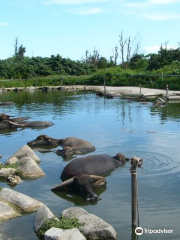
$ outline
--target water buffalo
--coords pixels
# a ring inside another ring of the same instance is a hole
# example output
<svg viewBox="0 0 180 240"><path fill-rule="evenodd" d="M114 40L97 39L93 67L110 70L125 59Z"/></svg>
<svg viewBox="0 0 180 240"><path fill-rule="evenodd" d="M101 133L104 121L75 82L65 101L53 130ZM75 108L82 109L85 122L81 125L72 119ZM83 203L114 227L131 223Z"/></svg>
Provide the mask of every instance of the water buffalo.
<svg viewBox="0 0 180 240"><path fill-rule="evenodd" d="M93 188L94 184L98 186L100 185L104 185L105 183L105 179L101 176L104 176L116 168L121 167L125 164L128 159L122 154L120 153L113 157L108 156L110 155L101 155L103 154L87 156L87 157L73 159L70 163L66 165L66 166L62 172L61 177L60 177L63 182L52 189L52 191L67 190L69 190L74 192L84 197L86 201L96 201L98 200L98 196L93 192Z"/></svg>
<svg viewBox="0 0 180 240"><path fill-rule="evenodd" d="M59 149L55 152L59 155L61 155L66 158L72 158L74 154L84 154L89 153L93 151L95 151L95 147L89 142L85 140L76 138L74 137L70 137L63 139L58 139L52 138L46 135L40 135L34 140L27 143L31 148L33 148L41 146L47 146L54 147L61 146L64 148L61 150Z"/></svg>
<svg viewBox="0 0 180 240"><path fill-rule="evenodd" d="M25 121L29 119L28 117L25 117L11 118L9 115L2 113L0 115L0 130L3 129L8 129L21 127L22 128L28 127L41 128L48 127L52 125L53 125L53 123L45 121Z"/></svg>

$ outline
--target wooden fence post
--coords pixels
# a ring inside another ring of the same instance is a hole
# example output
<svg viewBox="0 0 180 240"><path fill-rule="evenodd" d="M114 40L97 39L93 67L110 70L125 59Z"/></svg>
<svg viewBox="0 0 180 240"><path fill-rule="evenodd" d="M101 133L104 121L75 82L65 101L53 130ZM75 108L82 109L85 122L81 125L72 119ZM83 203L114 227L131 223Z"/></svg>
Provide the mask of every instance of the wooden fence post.
<svg viewBox="0 0 180 240"><path fill-rule="evenodd" d="M105 75L104 78L104 96L106 96L106 86Z"/></svg>

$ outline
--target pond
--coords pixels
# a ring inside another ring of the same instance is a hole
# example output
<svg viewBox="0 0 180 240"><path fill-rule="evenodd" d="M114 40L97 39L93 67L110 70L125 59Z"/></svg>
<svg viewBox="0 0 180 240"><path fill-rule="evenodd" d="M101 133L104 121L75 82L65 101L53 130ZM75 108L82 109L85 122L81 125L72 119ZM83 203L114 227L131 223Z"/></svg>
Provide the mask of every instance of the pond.
<svg viewBox="0 0 180 240"><path fill-rule="evenodd" d="M0 106L0 112L15 116L29 116L33 120L43 120L52 121L54 125L45 129L18 129L12 132L6 131L0 132L0 153L3 157L1 160L3 163L20 148L29 141L34 139L41 134L45 134L54 138L76 137L90 141L96 148L96 153L103 153L112 156L120 152L129 157L136 156L144 159L143 169L138 169L140 227L148 229L162 229L173 230L172 234L144 234L139 237L143 240L156 239L160 240L169 239L180 240L180 234L179 228L180 220L180 144L180 103L172 103L162 108L156 108L150 103L145 103L132 101L119 98L109 99L100 98L93 93L56 91L52 90L47 93L39 91L31 92L8 92L4 94L0 94L0 101L12 101L16 104L12 106ZM69 207L78 206L82 207L89 212L95 214L112 225L116 230L118 234L118 239L131 240L131 189L130 162L123 167L117 169L107 176L107 186L105 190L99 193L102 200L99 201L95 204L87 204L81 197L71 194L64 193L59 196L53 193L50 189L60 182L60 175L67 162L53 152L45 153L36 152L42 161L40 165L47 176L31 181L26 180L13 189L35 198L47 205L55 215L60 215L63 210ZM34 240L38 239L34 232L35 212L10 221L1 223L1 229L4 235L12 239ZM10 187L5 183L0 183L1 187Z"/></svg>

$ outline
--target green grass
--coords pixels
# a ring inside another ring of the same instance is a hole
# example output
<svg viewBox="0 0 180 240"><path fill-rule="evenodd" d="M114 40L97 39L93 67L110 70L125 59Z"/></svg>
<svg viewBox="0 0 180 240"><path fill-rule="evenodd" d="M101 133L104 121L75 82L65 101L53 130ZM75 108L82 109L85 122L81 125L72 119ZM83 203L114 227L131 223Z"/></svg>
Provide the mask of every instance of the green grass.
<svg viewBox="0 0 180 240"><path fill-rule="evenodd" d="M19 169L19 163L14 163L14 164L0 165L0 169L5 168L12 168L16 169L16 173L18 176L21 172Z"/></svg>
<svg viewBox="0 0 180 240"><path fill-rule="evenodd" d="M69 219L71 218L66 218L61 216L59 220L60 221L58 221L54 219L49 219L44 222L42 226L38 231L37 234L39 237L43 237L46 231L53 227L57 228L66 229L78 228L83 224L80 224L78 219L77 218Z"/></svg>
<svg viewBox="0 0 180 240"><path fill-rule="evenodd" d="M165 89L168 83L170 90L180 90L180 76L169 77L171 76L165 76L166 74L170 74L168 69L161 69L154 71L141 71L129 69L123 69L120 67L110 67L112 68L100 69L91 75L76 76L60 75L55 75L46 77L42 77L25 80L0 81L0 88L17 87L28 87L32 86L36 87L51 86L74 85L103 85L105 80L107 86L139 86L140 83L143 87L156 88ZM161 74L163 71L163 79Z"/></svg>

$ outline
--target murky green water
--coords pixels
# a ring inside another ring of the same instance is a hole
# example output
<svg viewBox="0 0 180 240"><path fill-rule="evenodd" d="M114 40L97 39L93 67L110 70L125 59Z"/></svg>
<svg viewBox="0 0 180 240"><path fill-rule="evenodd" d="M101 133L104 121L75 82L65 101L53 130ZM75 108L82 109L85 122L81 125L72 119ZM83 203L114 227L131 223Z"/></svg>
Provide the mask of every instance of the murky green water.
<svg viewBox="0 0 180 240"><path fill-rule="evenodd" d="M10 92L0 96L0 101L11 101L15 102L15 106L5 107L0 107L0 111L13 116L28 116L35 120L46 120L54 122L54 125L45 129L19 129L13 132L0 132L0 153L3 157L0 161L5 162L8 157L29 141L34 139L41 134L45 134L55 138L63 138L72 136L88 140L96 147L96 153L105 153L113 156L119 152L123 153L128 157L135 155L144 159L144 163L143 170L138 169L140 226L148 229L173 229L173 234L143 234L139 238L146 240L155 239L162 240L167 239L180 240L180 234L179 226L180 222L180 127L180 104L170 104L166 107L162 108L154 108L151 103L145 104L117 98L110 100L100 98L91 93L84 94L83 92L76 93L53 91L46 93L38 92ZM79 196L63 194L59 197L50 191L53 186L60 182L60 174L67 162L54 153L43 153L36 152L42 161L40 165L47 176L33 181L25 181L13 189L31 196L41 201L49 207L54 214L59 215L66 208L74 206L80 206L88 211L97 215L112 225L118 233L118 239L131 240L131 191L130 164L116 170L107 177L107 186L106 190L100 193L102 200L93 205L85 203ZM12 239L34 240L38 239L34 233L35 213L0 224L3 234ZM2 187L10 187L4 183L0 183Z"/></svg>

